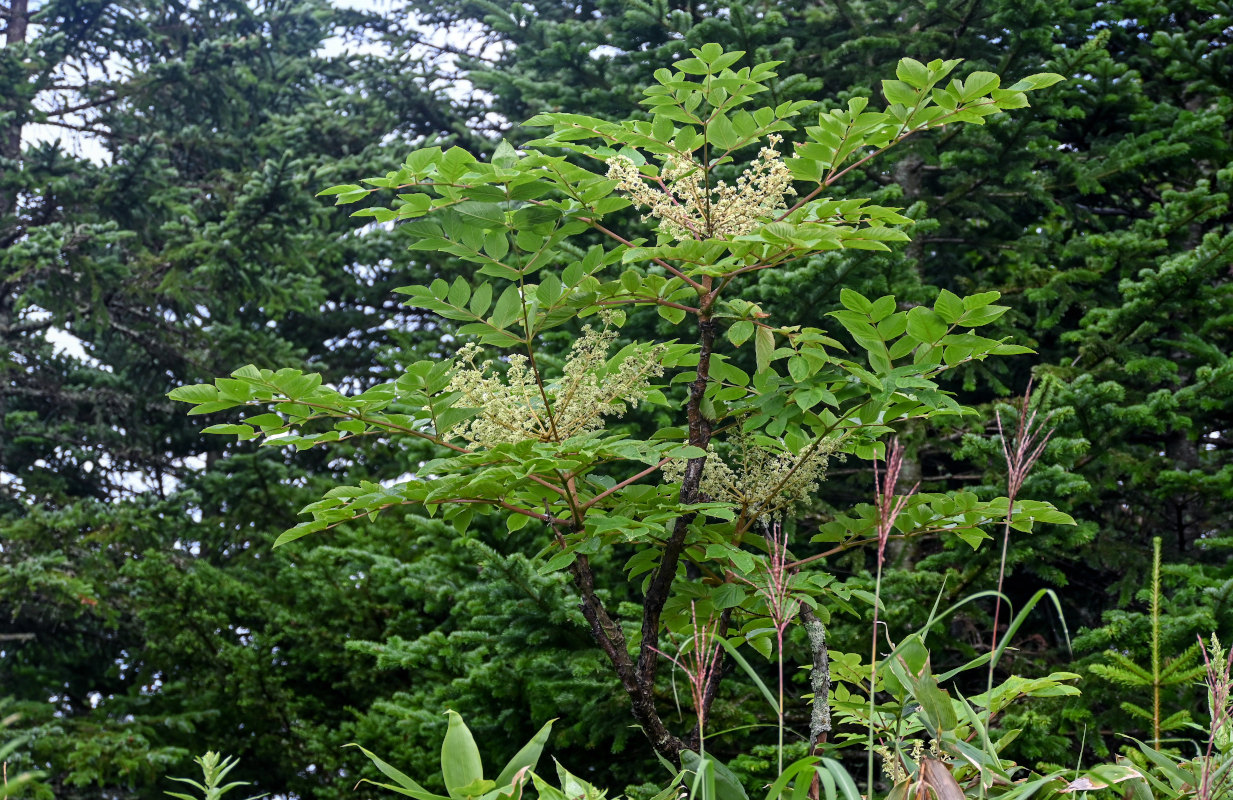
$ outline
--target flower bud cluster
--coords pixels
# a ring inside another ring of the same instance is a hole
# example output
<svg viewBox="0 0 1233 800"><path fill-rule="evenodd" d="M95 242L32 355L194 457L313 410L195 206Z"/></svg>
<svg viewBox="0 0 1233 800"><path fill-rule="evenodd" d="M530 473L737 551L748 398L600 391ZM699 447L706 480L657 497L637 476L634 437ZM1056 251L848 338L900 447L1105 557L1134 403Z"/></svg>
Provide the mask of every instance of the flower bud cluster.
<svg viewBox="0 0 1233 800"><path fill-rule="evenodd" d="M656 182L659 188L652 187L632 160L624 156L616 156L609 160L608 178L618 182L618 188L628 193L635 204L650 209L644 220L657 219L659 233L676 240L715 238L738 236L754 231L765 219L786 209L786 196L795 195L790 171L776 148L783 138L773 133L733 186L721 180L712 185L707 182L706 167L695 160L692 153L683 157L667 159Z"/></svg>
<svg viewBox="0 0 1233 800"><path fill-rule="evenodd" d="M455 426L445 433L446 438L461 438L485 448L527 440L550 442L601 429L604 416L622 416L629 407L647 398L651 380L664 374L659 359L663 346L644 347L615 365L608 364L608 352L617 334L613 329L597 331L586 325L570 350L559 379L542 383L527 355L508 355L504 378L495 372L492 360L475 363L483 351L471 342L459 349L449 389L461 393L460 406L479 409L478 415Z"/></svg>
<svg viewBox="0 0 1233 800"><path fill-rule="evenodd" d="M713 444L709 445L699 487L701 493L713 500L734 503L746 517L766 516L773 519L811 498L824 478L830 455L835 450L836 442L825 441L811 451L796 453L785 450L772 450L757 444L748 435L737 435L731 442L732 447L727 461L718 455ZM682 480L686 466L686 461L672 461L663 468L665 478L672 482Z"/></svg>
<svg viewBox="0 0 1233 800"><path fill-rule="evenodd" d="M882 758L882 773L894 786L907 781L911 776L904 767L899 756L887 746L876 746L873 751ZM938 739L931 739L928 745L922 740L912 740L908 755L914 763L919 765L923 758L928 757L936 760L947 761L952 760L949 756L941 752Z"/></svg>

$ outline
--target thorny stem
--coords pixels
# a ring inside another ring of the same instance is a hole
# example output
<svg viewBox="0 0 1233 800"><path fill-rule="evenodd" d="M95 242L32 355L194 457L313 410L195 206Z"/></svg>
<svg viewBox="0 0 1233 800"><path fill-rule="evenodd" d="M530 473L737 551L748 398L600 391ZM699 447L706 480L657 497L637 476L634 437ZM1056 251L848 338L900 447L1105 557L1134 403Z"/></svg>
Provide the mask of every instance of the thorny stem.
<svg viewBox="0 0 1233 800"><path fill-rule="evenodd" d="M829 699L830 683L829 655L826 643L825 628L811 607L803 603L800 608L799 615L809 641L812 658L812 666L810 674L810 683L814 698L811 714L808 756L819 755L832 727ZM809 790L809 800L821 800L821 780L815 771Z"/></svg>
<svg viewBox="0 0 1233 800"><path fill-rule="evenodd" d="M649 687L640 677L638 671L630 656L627 641L618 623L611 618L594 590L594 574L585 555L579 554L569 569L581 596L580 608L591 629L593 637L610 660L627 694L631 699L633 715L648 737L657 752L679 759L679 754L685 747L685 743L667 730L656 709L652 683Z"/></svg>
<svg viewBox="0 0 1233 800"><path fill-rule="evenodd" d="M652 694L658 665L659 628L663 608L667 601L689 528L696 516L696 511L678 517L657 568L648 586L644 600L641 632L642 644L637 663L637 677L642 690L648 697ZM689 432L689 444L705 450L710 440L711 426L700 410L709 375L710 360L717 332L717 325L710 315L715 294L711 288L712 279L708 277L703 280L706 291L699 315L699 358L695 379L690 386L687 413ZM700 483L706 456L688 460L682 484L680 499L683 504L698 503ZM662 750L657 744L656 749L666 756L675 759L679 759L679 750Z"/></svg>
<svg viewBox="0 0 1233 800"><path fill-rule="evenodd" d="M579 554L569 568L581 597L580 609L591 628L593 636L612 664L631 702L634 716L659 754L679 763L681 752L691 745L702 747L702 733L699 729L697 742L687 742L668 731L656 707L654 691L659 654L659 629L662 612L668 598L689 528L697 513L689 513L678 518L664 549L659 567L651 579L643 605L642 640L636 663L631 658L627 642L619 625L609 614L594 589L594 574L585 555ZM700 287L704 290L698 312L700 349L696 380L691 384L687 412L689 423L689 443L705 450L712 432L710 424L701 414L701 402L706 388L717 329L710 312L717 293L709 276ZM599 501L662 466L662 463L629 478L579 507L575 500L572 478L563 479L566 488L562 491L575 515L572 521L550 519L560 545L566 546L559 525L576 531L581 529L583 512ZM705 456L688 462L680 500L685 504L697 502ZM700 719L704 719L715 697L724 659L720 653L708 674L709 679L698 697ZM716 624L716 635L725 636L730 623L731 611L725 610Z"/></svg>

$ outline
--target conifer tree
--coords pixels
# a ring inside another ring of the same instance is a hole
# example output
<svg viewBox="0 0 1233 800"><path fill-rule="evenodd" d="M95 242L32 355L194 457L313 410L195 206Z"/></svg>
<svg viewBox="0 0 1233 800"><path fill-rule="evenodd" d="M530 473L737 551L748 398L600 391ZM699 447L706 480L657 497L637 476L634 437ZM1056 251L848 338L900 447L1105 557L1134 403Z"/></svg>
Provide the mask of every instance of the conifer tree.
<svg viewBox="0 0 1233 800"><path fill-rule="evenodd" d="M406 469L397 457L361 448L290 469L276 453L237 454L197 436L197 420L185 419L162 397L169 388L242 361L272 359L312 365L353 386L379 379L392 341L410 352L429 338L389 292L409 268L393 232L358 231L312 195L338 171L381 170L401 158L402 143L434 137L476 145L464 100L444 95L436 57L405 58L404 23L314 0L264 3L16 2L0 6L0 555L0 696L11 696L28 743L14 757L45 773L47 791L58 798L161 797L163 776L209 745L243 757L239 771L276 792L343 791L337 780L352 707L363 710L407 680L405 671L374 672L371 658L345 649L348 638L383 640L423 624L397 573L372 566L414 559L402 537L289 558L269 558L268 544L325 475L389 478ZM473 568L458 556L439 572ZM368 587L377 595L365 602L350 594Z"/></svg>

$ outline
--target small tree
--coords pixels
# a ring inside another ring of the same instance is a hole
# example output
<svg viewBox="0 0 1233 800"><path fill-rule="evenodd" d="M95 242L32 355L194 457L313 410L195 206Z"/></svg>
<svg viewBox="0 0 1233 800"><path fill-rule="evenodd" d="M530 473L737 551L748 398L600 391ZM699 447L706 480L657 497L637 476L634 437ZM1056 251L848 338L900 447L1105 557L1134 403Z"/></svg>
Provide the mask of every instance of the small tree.
<svg viewBox="0 0 1233 800"><path fill-rule="evenodd" d="M438 455L403 483L338 487L304 510L313 517L283 534L278 544L395 507L419 504L465 531L475 513L502 513L511 532L533 523L544 528L544 571L568 570L579 593L582 612L630 699L634 716L658 753L675 761L702 745L703 724L723 676L721 642L767 653L790 619L804 613L815 648L824 648L813 611L845 591L809 563L865 543L932 533L958 536L975 548L987 535L980 527L1008 516L1007 498L981 502L973 493L923 494L856 508L816 530L811 556L792 543L800 510L824 479L829 457L884 458L884 437L905 422L967 412L937 383L940 374L973 360L1030 351L972 332L1002 316L995 291L964 298L943 290L932 307L900 308L892 296L871 299L846 289L834 319L857 348L854 354L824 329L781 318L736 294L744 280L831 249L883 250L907 239L908 219L893 209L825 195L843 176L910 135L1028 105L1025 93L1057 82L1060 75L1034 75L1002 89L997 75L981 72L944 83L959 61L900 61L896 79L882 82L888 106L877 112L857 97L800 131L793 124L806 102L753 107L775 81L777 61L734 70L743 54L708 45L658 73L644 100L648 118L617 124L569 113L541 114L527 123L552 130L520 152L503 143L487 164L459 148L415 150L397 172L322 192L347 205L392 190L394 201L355 212L381 223L403 223L414 249L446 253L475 266L474 276L401 289L412 305L457 322L465 341L451 359L415 362L395 381L349 397L301 371L243 368L213 384L182 387L170 395L204 414L241 406L272 406L272 410L205 430L301 449L358 436L409 437L431 443ZM661 714L654 693L667 635L685 638L693 654L673 661L692 666L696 724L673 732ZM618 546L632 551L624 572L643 586L640 620L621 620L601 600L590 558ZM628 311L652 306L681 335L615 347ZM1023 531L1037 521L1069 521L1046 503L1015 501L1012 526ZM671 423L645 436L620 418L638 404L652 406ZM543 347L543 335L556 327L571 331L574 343L560 359ZM625 230L633 205L655 229L653 239ZM880 510L894 505L893 525Z"/></svg>

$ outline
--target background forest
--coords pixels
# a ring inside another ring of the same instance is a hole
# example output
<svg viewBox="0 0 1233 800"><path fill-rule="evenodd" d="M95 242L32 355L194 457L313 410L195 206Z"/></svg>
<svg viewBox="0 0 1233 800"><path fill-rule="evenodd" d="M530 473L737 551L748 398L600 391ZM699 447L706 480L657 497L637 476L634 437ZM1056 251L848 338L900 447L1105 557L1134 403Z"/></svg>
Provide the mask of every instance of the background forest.
<svg viewBox="0 0 1233 800"><path fill-rule="evenodd" d="M418 777L435 773L447 706L464 715L488 757L501 763L554 716L551 755L616 793L661 773L561 574L541 575L532 534L477 521L464 538L439 519L397 513L271 549L301 508L338 483L391 480L412 471L425 453L358 442L298 454L211 438L165 394L242 366L299 366L353 392L396 377L409 361L452 354L450 321L401 305L393 287L456 276L464 268L444 254L408 250L399 229L350 218L316 191L396 168L414 146L456 144L478 154L534 137L517 124L541 111L577 111L614 120L631 116L653 71L709 41L782 63L775 101L811 101L805 115L878 93L900 58L965 58L964 69L1065 75L1029 107L907 141L849 178L842 192L906 210L914 241L885 253L836 251L760 277L745 298L823 328L844 287L913 304L996 289L1011 310L990 328L1037 353L967 366L944 384L982 416L900 433L908 449L900 484L998 495L1007 479L993 418L1029 385L1054 432L1022 495L1050 501L1077 521L1010 538L1006 591L1018 605L1043 587L1057 590L1065 619L1039 605L998 667L1001 674L1079 673L1082 696L1039 699L1010 711L1004 724L1024 730L1009 749L1022 764L1061 765L1102 759L1152 730L1140 689L1121 685L1112 666L1150 663L1152 539L1163 539L1161 654L1197 664L1196 635L1233 639L1233 209L1233 5L1217 0L938 0L848 0L743 4L425 0L415 3L6 1L0 13L0 519L0 716L21 740L8 769L41 769L45 797L156 798L208 747L242 758L233 775L279 797L376 797L354 779L375 776L355 741ZM891 548L881 590L889 631L919 629L940 593L942 606L998 584L998 548L927 539ZM936 668L956 666L989 649L993 607L968 605L930 643ZM800 524L816 528L873 493L873 470L855 461L835 465ZM1201 684L1180 679L1161 690L1167 737L1193 738L1205 704ZM774 730L757 728L713 747L740 775L761 781L772 758ZM832 617L827 638L839 652L867 649L871 608ZM872 589L874 554L856 549L826 563L852 589ZM755 723L754 703L735 680L714 707L725 728ZM796 663L809 662L803 634L786 643ZM807 729L808 707L798 702L788 725Z"/></svg>

